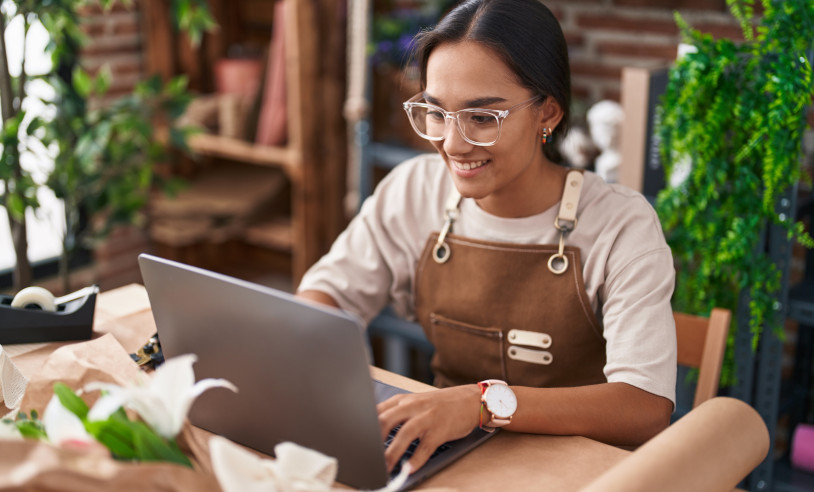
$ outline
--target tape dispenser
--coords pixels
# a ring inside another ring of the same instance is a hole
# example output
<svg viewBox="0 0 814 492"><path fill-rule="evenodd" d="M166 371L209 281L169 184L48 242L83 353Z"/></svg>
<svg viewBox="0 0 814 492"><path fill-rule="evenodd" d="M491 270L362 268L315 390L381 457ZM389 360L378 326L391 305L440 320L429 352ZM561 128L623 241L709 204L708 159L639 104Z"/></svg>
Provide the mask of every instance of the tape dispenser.
<svg viewBox="0 0 814 492"><path fill-rule="evenodd" d="M30 287L23 289L14 296L0 295L0 344L79 340L91 338L96 298L99 290L96 284L60 297L55 297L47 290L41 287Z"/></svg>

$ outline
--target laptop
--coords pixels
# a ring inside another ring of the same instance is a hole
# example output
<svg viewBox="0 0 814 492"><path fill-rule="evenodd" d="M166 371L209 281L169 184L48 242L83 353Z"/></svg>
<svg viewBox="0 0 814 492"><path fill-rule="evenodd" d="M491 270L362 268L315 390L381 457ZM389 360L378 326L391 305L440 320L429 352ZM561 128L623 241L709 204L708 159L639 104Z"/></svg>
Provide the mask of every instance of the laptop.
<svg viewBox="0 0 814 492"><path fill-rule="evenodd" d="M189 414L190 423L272 456L275 444L289 440L338 459L338 481L360 489L382 488L392 475L387 472L375 403L403 391L371 378L363 324L359 318L340 310L304 301L288 293L147 254L140 254L139 262L165 358L190 353L198 355L194 370L197 379L224 378L238 386L238 393L222 388L210 389L197 399ZM495 434L475 429L468 437L444 444L425 465L411 475L404 488L411 488Z"/></svg>

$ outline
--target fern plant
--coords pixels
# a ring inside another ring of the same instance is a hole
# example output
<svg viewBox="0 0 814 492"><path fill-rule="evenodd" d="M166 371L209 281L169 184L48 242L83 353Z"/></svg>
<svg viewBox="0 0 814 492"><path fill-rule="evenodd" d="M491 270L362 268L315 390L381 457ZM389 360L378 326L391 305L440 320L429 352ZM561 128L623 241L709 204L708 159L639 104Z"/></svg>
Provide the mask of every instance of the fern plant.
<svg viewBox="0 0 814 492"><path fill-rule="evenodd" d="M676 262L677 275L673 306L678 310L707 316L715 305L736 311L741 291L749 295L749 324L754 349L765 327L782 334L782 326L771 326L782 274L761 246L767 224L778 224L808 248L814 245L802 222L775 212L776 200L791 186L803 178L801 137L807 125L805 113L814 93L809 55L814 39L814 0L762 0L762 16L755 18L755 0L727 0L730 11L742 27L744 42L737 43L729 39L716 39L691 28L677 12L675 18L687 42L697 49L680 59L670 70L667 88L659 107L657 133L662 161L670 184L658 195L656 206ZM734 384L733 333L732 329L721 384Z"/></svg>

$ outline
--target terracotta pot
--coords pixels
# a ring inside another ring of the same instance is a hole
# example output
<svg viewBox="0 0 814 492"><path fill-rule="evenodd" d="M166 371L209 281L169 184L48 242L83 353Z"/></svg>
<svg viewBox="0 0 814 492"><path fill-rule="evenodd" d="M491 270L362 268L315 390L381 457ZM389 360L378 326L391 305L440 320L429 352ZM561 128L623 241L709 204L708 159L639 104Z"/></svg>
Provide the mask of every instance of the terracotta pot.
<svg viewBox="0 0 814 492"><path fill-rule="evenodd" d="M217 61L215 67L215 85L218 93L241 94L251 96L256 95L262 81L263 64L260 59L250 58L224 58Z"/></svg>

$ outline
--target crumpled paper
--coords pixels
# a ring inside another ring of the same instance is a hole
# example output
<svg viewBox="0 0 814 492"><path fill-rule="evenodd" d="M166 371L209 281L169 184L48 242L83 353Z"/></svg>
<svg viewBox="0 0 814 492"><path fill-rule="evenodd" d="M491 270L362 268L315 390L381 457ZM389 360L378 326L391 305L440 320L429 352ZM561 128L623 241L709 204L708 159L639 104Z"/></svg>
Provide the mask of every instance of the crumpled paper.
<svg viewBox="0 0 814 492"><path fill-rule="evenodd" d="M169 463L150 462L146 463L123 462L112 459L109 454L77 449L62 448L43 441L26 439L22 440L0 440L0 492L45 492L176 491L221 492L214 477L189 468Z"/></svg>
<svg viewBox="0 0 814 492"><path fill-rule="evenodd" d="M161 490L193 490L197 492L220 492L217 481L208 468L208 456L195 454L206 448L195 442L192 450L187 445L186 437L194 434L191 424L187 423L177 441L193 463L194 469L170 463L145 462L139 463L116 461L106 452L99 453L93 449L75 449L56 446L47 442L27 439L23 440L0 439L0 491L32 491L89 492ZM62 346L50 354L39 372L32 376L19 407L21 411L28 413L35 408L41 415L53 395L53 384L59 380L76 391L91 382L100 381L123 385L145 376L115 337L109 334L93 340ZM98 395L88 394L82 397L91 406Z"/></svg>
<svg viewBox="0 0 814 492"><path fill-rule="evenodd" d="M28 381L16 365L0 345L0 400L5 404L6 408L13 411L18 409L24 395Z"/></svg>
<svg viewBox="0 0 814 492"><path fill-rule="evenodd" d="M28 413L33 409L37 410L41 415L53 395L53 386L55 382L62 382L75 391L79 390L90 382L107 382L121 385L130 384L140 377L141 371L113 335L108 334L93 340L62 346L49 355L41 369L31 378L20 406L21 411ZM83 398L91 407L98 395Z"/></svg>
<svg viewBox="0 0 814 492"><path fill-rule="evenodd" d="M284 442L275 446L276 460L264 459L220 436L215 436L210 439L209 444L213 469L223 492L326 492L346 490L333 487L338 469L337 460L314 450L289 442ZM378 492L397 491L408 478L410 470L406 465L400 474Z"/></svg>

